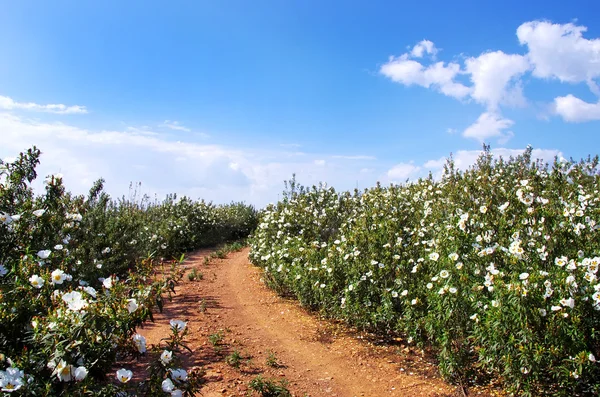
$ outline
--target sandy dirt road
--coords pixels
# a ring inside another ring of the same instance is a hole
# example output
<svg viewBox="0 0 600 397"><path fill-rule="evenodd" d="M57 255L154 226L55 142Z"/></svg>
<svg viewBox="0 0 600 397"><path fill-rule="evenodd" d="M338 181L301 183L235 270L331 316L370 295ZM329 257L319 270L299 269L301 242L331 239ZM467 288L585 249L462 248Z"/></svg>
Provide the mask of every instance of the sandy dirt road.
<svg viewBox="0 0 600 397"><path fill-rule="evenodd" d="M187 320L190 332L187 340L193 352L186 356L187 365L201 365L206 371L206 382L201 391L202 396L243 396L248 394L248 383L258 375L278 382L284 379L293 396L366 396L370 397L393 396L461 396L456 388L443 382L437 375L437 368L419 351L399 343L378 345L366 336L348 329L342 325L320 319L313 313L308 313L294 301L281 298L265 286L261 279L261 271L248 262L248 249L229 254L228 258L205 263L204 258L211 251L203 250L190 255L185 263L187 274L194 268L203 275L201 280L189 281L187 275L178 286L173 301L166 304L164 312L156 316L156 321L141 330L150 343L156 343L169 332L169 319ZM237 350L243 358L238 368L228 365L226 357ZM211 341L210 335L219 342L216 348ZM269 357L272 365L267 364Z"/></svg>

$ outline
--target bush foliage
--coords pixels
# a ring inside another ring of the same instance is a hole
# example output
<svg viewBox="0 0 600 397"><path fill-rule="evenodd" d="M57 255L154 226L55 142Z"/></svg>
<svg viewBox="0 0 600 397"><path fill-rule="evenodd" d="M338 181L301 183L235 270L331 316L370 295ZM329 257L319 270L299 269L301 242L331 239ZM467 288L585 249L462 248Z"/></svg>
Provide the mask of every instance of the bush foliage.
<svg viewBox="0 0 600 397"><path fill-rule="evenodd" d="M556 161L551 166L531 159L530 147L522 156L505 160L495 158L486 147L477 163L466 171L458 171L450 158L440 178L429 177L412 183L339 193L325 186L304 188L292 180L287 186L283 200L261 211L258 229L250 239L252 262L264 268L266 281L281 293L294 295L302 304L367 330L404 335L409 342L428 347L437 353L443 376L464 385L492 378L501 381L505 388L520 395L597 395L600 391L600 368L595 358L600 356L600 284L597 277L600 260L600 178L598 174L598 157L579 161Z"/></svg>
<svg viewBox="0 0 600 397"><path fill-rule="evenodd" d="M164 296L174 291L174 284L183 276L177 259L161 263L160 258L177 258L185 251L246 236L256 224L256 213L253 207L238 203L221 206L170 196L163 202L151 202L148 198L112 200L103 190L103 180L96 182L87 197L72 195L65 188L59 175L50 176L45 180L45 194L35 195L31 187L41 152L33 147L11 163L0 162L0 390L18 395L84 395L88 396L141 395L193 395L199 383L199 374L181 369L178 354L184 349L183 338L187 331L186 324L174 318L171 323L172 334L165 339L163 348L155 347L155 357L148 369L149 378L134 386L131 371L124 368L113 374L117 363L146 354L146 341L135 329L152 317L152 309L162 307ZM157 263L168 265L165 272L156 272Z"/></svg>

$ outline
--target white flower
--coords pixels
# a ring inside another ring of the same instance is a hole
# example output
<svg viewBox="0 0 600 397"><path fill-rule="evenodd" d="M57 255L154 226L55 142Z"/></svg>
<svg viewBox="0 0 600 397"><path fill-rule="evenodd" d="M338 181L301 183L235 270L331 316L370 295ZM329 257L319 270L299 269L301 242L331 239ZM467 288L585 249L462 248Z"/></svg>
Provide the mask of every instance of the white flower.
<svg viewBox="0 0 600 397"><path fill-rule="evenodd" d="M449 258L454 261L458 260L459 256L457 253L451 253L450 255L449 253Z"/></svg>
<svg viewBox="0 0 600 397"><path fill-rule="evenodd" d="M538 310L541 316L544 317L547 315L547 311L545 309L541 308L538 309Z"/></svg>
<svg viewBox="0 0 600 397"><path fill-rule="evenodd" d="M83 366L81 366L74 369L73 374L76 381L82 381L87 376L88 372L88 370Z"/></svg>
<svg viewBox="0 0 600 397"><path fill-rule="evenodd" d="M160 358L161 362L165 365L169 363L172 359L172 352L167 350L165 350L161 353Z"/></svg>
<svg viewBox="0 0 600 397"><path fill-rule="evenodd" d="M450 287L449 290L449 292L453 294L457 293L457 289L453 287Z"/></svg>
<svg viewBox="0 0 600 397"><path fill-rule="evenodd" d="M70 382L73 378L73 369L74 369L72 365L68 365L64 360L61 360L54 370L54 372L60 381L65 382Z"/></svg>
<svg viewBox="0 0 600 397"><path fill-rule="evenodd" d="M487 206L480 206L480 209L479 209L482 214L485 214L487 211Z"/></svg>
<svg viewBox="0 0 600 397"><path fill-rule="evenodd" d="M595 356L591 353L589 353L588 358L590 362L596 362L596 360Z"/></svg>
<svg viewBox="0 0 600 397"><path fill-rule="evenodd" d="M74 221L79 222L82 220L82 215L81 215L77 213L70 213L68 214L67 215L67 219Z"/></svg>
<svg viewBox="0 0 600 397"><path fill-rule="evenodd" d="M448 271L447 270L443 270L441 271L440 272L440 277L444 278L444 279L449 277L450 275Z"/></svg>
<svg viewBox="0 0 600 397"><path fill-rule="evenodd" d="M109 277L103 280L103 287L107 289L108 289L112 288L113 284L113 280L112 277Z"/></svg>
<svg viewBox="0 0 600 397"><path fill-rule="evenodd" d="M529 275L529 273L524 272L519 275L520 280L524 280L528 279Z"/></svg>
<svg viewBox="0 0 600 397"><path fill-rule="evenodd" d="M59 244L58 244L54 246L54 249L57 250L61 250L63 249L63 245Z"/></svg>
<svg viewBox="0 0 600 397"><path fill-rule="evenodd" d="M102 254L107 254L111 252L111 248L107 247L102 250Z"/></svg>
<svg viewBox="0 0 600 397"><path fill-rule="evenodd" d="M134 312L138 309L139 306L136 300L137 299L132 298L130 299L128 299L127 308L130 314Z"/></svg>
<svg viewBox="0 0 600 397"><path fill-rule="evenodd" d="M397 298L398 297L398 293L396 291L392 291L391 294L391 295L393 298Z"/></svg>
<svg viewBox="0 0 600 397"><path fill-rule="evenodd" d="M426 286L427 289L431 289L433 288L433 284L432 283L428 283Z"/></svg>
<svg viewBox="0 0 600 397"><path fill-rule="evenodd" d="M40 289L43 285L45 281L39 276L37 275L32 275L29 279L30 282L32 286L38 289Z"/></svg>
<svg viewBox="0 0 600 397"><path fill-rule="evenodd" d="M93 287L89 286L85 286L81 288L88 294L94 298L98 297L97 296L97 292ZM81 281L80 282L81 284Z"/></svg>
<svg viewBox="0 0 600 397"><path fill-rule="evenodd" d="M68 305L68 309L72 311L78 311L83 309L88 306L88 302L83 298L81 293L77 291L74 291L66 293L62 296L62 300Z"/></svg>
<svg viewBox="0 0 600 397"><path fill-rule="evenodd" d="M34 215L39 218L40 217L46 212L44 209L41 209L33 211L33 215Z"/></svg>
<svg viewBox="0 0 600 397"><path fill-rule="evenodd" d="M116 378L122 383L126 383L130 381L133 375L132 371L122 368L116 372Z"/></svg>
<svg viewBox="0 0 600 397"><path fill-rule="evenodd" d="M163 391L168 393L172 392L175 388L175 387L171 379L167 378L168 379L163 380L162 385L161 384L162 388Z"/></svg>
<svg viewBox="0 0 600 397"><path fill-rule="evenodd" d="M50 255L52 251L50 250L41 250L37 252L37 256L41 259L47 259Z"/></svg>
<svg viewBox="0 0 600 397"><path fill-rule="evenodd" d="M137 348L140 353L145 353L146 351L146 340L144 336L139 334L135 334L133 337L133 340Z"/></svg>
<svg viewBox="0 0 600 397"><path fill-rule="evenodd" d="M565 299L561 299L560 302L564 307L568 307L572 309L573 308L575 304L575 300L572 298L569 298Z"/></svg>
<svg viewBox="0 0 600 397"><path fill-rule="evenodd" d="M172 319L171 321L170 319L170 324L171 328L175 329L180 332L181 332L186 329L187 324L188 323L181 320L176 320Z"/></svg>
<svg viewBox="0 0 600 397"><path fill-rule="evenodd" d="M408 290L404 290L401 292L401 296L403 296L403 297L408 295Z"/></svg>
<svg viewBox="0 0 600 397"><path fill-rule="evenodd" d="M3 224L7 225L11 223L15 219L14 215L12 218L9 214L2 212L0 212L0 222Z"/></svg>
<svg viewBox="0 0 600 397"><path fill-rule="evenodd" d="M186 369L180 368L178 369L170 369L171 374L172 378L178 381L186 381L188 376Z"/></svg>
<svg viewBox="0 0 600 397"><path fill-rule="evenodd" d="M63 270L57 269L55 269L51 274L51 279L52 283L56 285L60 284L64 284L63 283L67 277Z"/></svg>
<svg viewBox="0 0 600 397"><path fill-rule="evenodd" d="M439 258L439 254L435 252L434 252L429 255L429 259L433 261L437 261Z"/></svg>
<svg viewBox="0 0 600 397"><path fill-rule="evenodd" d="M8 272L7 268L4 265L0 264L0 277L1 277L7 274Z"/></svg>
<svg viewBox="0 0 600 397"><path fill-rule="evenodd" d="M179 389L174 389L171 393L171 397L181 397L183 396L183 392Z"/></svg>
<svg viewBox="0 0 600 397"><path fill-rule="evenodd" d="M457 262L456 265L455 265L458 270L462 269L463 265L463 263L461 262Z"/></svg>
<svg viewBox="0 0 600 397"><path fill-rule="evenodd" d="M568 258L564 256L557 258L555 258L555 264L560 267L563 267L568 262Z"/></svg>
<svg viewBox="0 0 600 397"><path fill-rule="evenodd" d="M2 391L10 393L19 389L23 386L23 382L24 372L14 367L9 367L4 371L0 371L0 387Z"/></svg>
<svg viewBox="0 0 600 397"><path fill-rule="evenodd" d="M561 311L562 309L562 307L560 306L553 305L552 307L551 305L551 310L554 311Z"/></svg>

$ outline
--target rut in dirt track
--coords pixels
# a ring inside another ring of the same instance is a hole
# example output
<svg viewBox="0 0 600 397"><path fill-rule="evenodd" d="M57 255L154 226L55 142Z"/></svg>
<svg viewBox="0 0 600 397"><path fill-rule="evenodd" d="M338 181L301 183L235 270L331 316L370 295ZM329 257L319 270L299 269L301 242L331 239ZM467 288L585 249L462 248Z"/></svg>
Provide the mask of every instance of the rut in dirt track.
<svg viewBox="0 0 600 397"><path fill-rule="evenodd" d="M200 393L205 396L246 396L248 382L260 373L265 378L285 379L291 392L296 396L456 396L456 389L440 380L436 375L437 369L418 352L401 345L391 346L376 346L361 339L360 335L351 333L341 326L317 318L303 309L295 302L280 298L262 283L260 270L248 262L248 249L230 254L228 258L205 264L203 260L208 251L201 251L190 256L186 262L188 269L195 268L204 275L202 281L189 281L186 277L178 287L173 302L167 304L163 313L156 316L156 322L142 331L151 343L157 343L168 331L168 322L170 318L186 319L190 330L189 339L193 354L186 359L190 365L202 365L207 371L207 383ZM252 357L251 361L236 369L226 364L224 357L234 350L242 352L245 357ZM207 337L218 332L223 336L222 351L215 351ZM270 354L280 365L271 367L264 364Z"/></svg>

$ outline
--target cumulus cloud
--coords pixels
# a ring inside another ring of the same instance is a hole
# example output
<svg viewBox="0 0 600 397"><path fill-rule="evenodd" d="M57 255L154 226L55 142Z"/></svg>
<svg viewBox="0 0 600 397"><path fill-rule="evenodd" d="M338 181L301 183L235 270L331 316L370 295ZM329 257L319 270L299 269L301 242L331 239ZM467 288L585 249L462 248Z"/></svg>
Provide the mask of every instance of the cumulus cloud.
<svg viewBox="0 0 600 397"><path fill-rule="evenodd" d="M505 118L493 112L484 112L479 117L476 122L463 131L463 136L467 138L472 138L482 142L489 142L489 138L496 138L500 144L506 143L513 135L512 131L508 130L514 123L513 121Z"/></svg>
<svg viewBox="0 0 600 397"><path fill-rule="evenodd" d="M438 50L433 42L427 40L423 40L416 44L411 51L411 55L416 58L421 58L424 54L428 54L434 56L437 54Z"/></svg>
<svg viewBox="0 0 600 397"><path fill-rule="evenodd" d="M404 54L398 57L390 57L389 61L381 66L380 73L389 78L393 81L407 86L418 85L427 88L432 88L445 95L459 99L469 95L470 89L454 80L460 71L460 65L453 63L438 62L428 66L424 66L420 62L410 59L408 54Z"/></svg>
<svg viewBox="0 0 600 397"><path fill-rule="evenodd" d="M518 40L526 49L525 54L509 54L500 50L486 51L478 55L465 58L462 65L454 61L447 63L421 60L426 54L435 56L438 51L434 43L428 40L420 41L408 52L396 57L392 56L380 68L380 73L395 82L407 86L415 85L434 90L447 96L462 100L469 99L484 106L485 111L474 124L464 130L463 136L481 141L496 137L502 145L514 135L508 129L514 123L500 115L503 106L522 107L528 104L523 91L523 76L529 74L538 79L552 79L571 84L584 83L596 96L600 97L598 81L600 77L600 38L585 38L586 27L572 23L558 24L545 21L530 21L519 26L516 31ZM547 106L567 122L600 121L600 102L589 103L570 95L555 98ZM467 85L462 82L467 78L471 84Z"/></svg>
<svg viewBox="0 0 600 397"><path fill-rule="evenodd" d="M470 76L473 86L471 97L478 102L484 104L488 109L496 110L500 104L512 106L523 106L526 101L522 93L522 89L519 81L519 77L531 68L525 56L514 54L506 54L501 51L483 53L477 57L468 58L465 62L466 71Z"/></svg>
<svg viewBox="0 0 600 397"><path fill-rule="evenodd" d="M387 176L390 181L397 182L403 182L408 179L417 175L421 169L421 167L417 166L412 163L401 163L397 164L387 171Z"/></svg>
<svg viewBox="0 0 600 397"><path fill-rule="evenodd" d="M558 97L554 99L554 106L555 112L568 122L583 122L600 120L600 102L594 103L588 103L570 94L563 97Z"/></svg>
<svg viewBox="0 0 600 397"><path fill-rule="evenodd" d="M72 106L67 106L63 104L50 104L42 105L31 102L18 102L7 96L0 96L0 109L9 110L24 110L60 114L84 114L88 112L85 106L74 105Z"/></svg>
<svg viewBox="0 0 600 397"><path fill-rule="evenodd" d="M562 24L556 24L545 21L531 21L523 24L517 28L517 36L521 44L526 45L528 50L527 56L534 67L533 76L541 78L554 78L564 82L574 83L589 82L600 76L600 39L585 39L582 34L588 30L585 26L578 26L572 23Z"/></svg>

